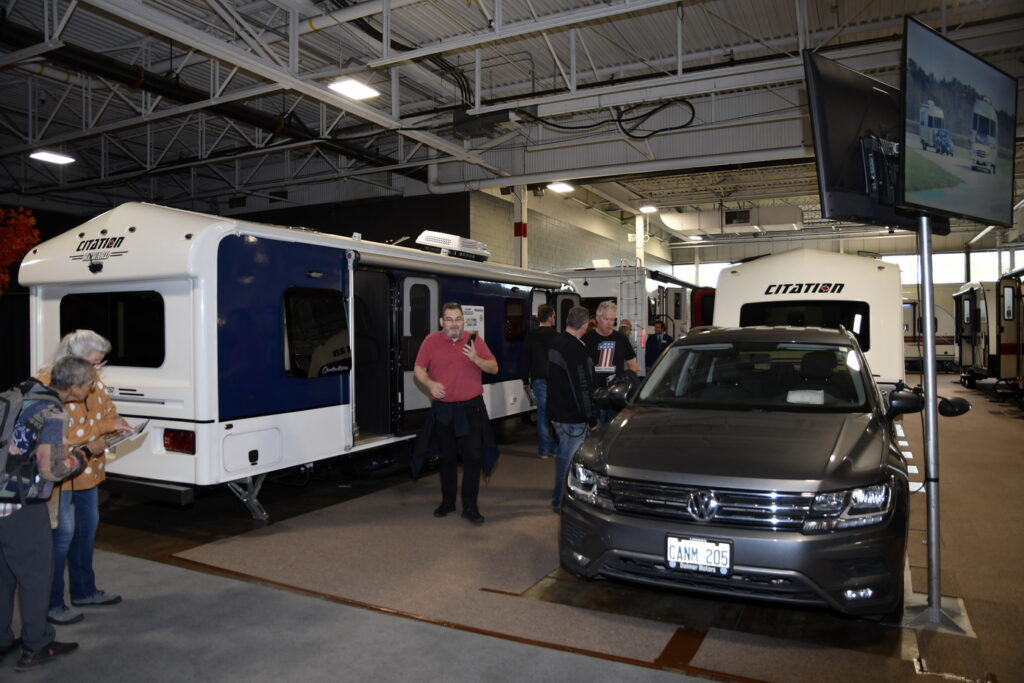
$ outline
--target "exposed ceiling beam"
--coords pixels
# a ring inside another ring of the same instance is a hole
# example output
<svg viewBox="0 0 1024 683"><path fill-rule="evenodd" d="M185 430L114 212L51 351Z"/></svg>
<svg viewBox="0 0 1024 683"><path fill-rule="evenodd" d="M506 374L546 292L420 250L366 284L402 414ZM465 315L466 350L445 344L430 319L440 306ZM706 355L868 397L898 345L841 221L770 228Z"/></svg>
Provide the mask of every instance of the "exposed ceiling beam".
<svg viewBox="0 0 1024 683"><path fill-rule="evenodd" d="M251 73L276 82L287 88L340 109L389 130L397 132L466 163L476 165L502 176L508 172L492 164L477 154L466 150L461 146L429 132L403 129L399 121L377 110L339 95L320 83L309 82L259 58L187 25L136 0L84 0L85 3L114 15L125 21L158 32L167 37L187 44L225 62L236 65Z"/></svg>
<svg viewBox="0 0 1024 683"><path fill-rule="evenodd" d="M600 20L624 14L634 13L649 9L678 4L679 0L618 0L618 2L548 15L539 19L528 19L509 25L495 25L493 30L485 33L471 34L438 42L431 45L370 61L367 66L375 68L440 53L460 50L523 35L541 32L560 27Z"/></svg>

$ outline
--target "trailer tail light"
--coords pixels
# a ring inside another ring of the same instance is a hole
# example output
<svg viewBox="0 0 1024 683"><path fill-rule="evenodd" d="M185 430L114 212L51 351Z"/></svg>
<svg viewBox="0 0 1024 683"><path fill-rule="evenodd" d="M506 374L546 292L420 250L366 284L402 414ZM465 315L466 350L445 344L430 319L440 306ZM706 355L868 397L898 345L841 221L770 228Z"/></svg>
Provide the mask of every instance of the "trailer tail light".
<svg viewBox="0 0 1024 683"><path fill-rule="evenodd" d="M163 445L165 450L169 451L178 452L194 455L196 451L195 442L195 431L172 429L165 429L163 433Z"/></svg>

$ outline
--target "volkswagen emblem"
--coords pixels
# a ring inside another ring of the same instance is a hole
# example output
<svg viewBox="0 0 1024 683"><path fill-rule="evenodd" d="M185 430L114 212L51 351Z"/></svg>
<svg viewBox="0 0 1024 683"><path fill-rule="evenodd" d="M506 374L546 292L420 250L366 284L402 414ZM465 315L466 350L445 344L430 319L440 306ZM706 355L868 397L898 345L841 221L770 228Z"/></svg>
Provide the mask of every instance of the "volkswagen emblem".
<svg viewBox="0 0 1024 683"><path fill-rule="evenodd" d="M716 495L713 491L705 490L697 490L690 493L687 507L688 511L694 519L701 521L708 521L714 518L720 507L720 503Z"/></svg>

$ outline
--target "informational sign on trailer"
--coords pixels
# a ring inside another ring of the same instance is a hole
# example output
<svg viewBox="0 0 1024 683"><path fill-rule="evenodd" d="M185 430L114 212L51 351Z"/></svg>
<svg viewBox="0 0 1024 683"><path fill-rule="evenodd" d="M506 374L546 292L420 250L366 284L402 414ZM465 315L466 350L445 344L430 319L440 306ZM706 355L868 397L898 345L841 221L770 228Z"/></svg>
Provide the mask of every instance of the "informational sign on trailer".
<svg viewBox="0 0 1024 683"><path fill-rule="evenodd" d="M464 329L471 334L476 333L480 338L485 338L484 330L485 310L483 306L473 305L462 305L464 321Z"/></svg>

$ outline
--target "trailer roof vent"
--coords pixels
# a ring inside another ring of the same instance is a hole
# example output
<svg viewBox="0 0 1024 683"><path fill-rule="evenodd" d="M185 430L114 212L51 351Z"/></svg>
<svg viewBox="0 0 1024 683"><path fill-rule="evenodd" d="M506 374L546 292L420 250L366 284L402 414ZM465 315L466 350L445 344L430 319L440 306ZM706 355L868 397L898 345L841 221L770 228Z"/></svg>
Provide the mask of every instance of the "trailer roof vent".
<svg viewBox="0 0 1024 683"><path fill-rule="evenodd" d="M490 256L489 248L484 243L455 235L426 230L417 237L416 243L422 246L425 250L451 256L478 261L487 261Z"/></svg>

